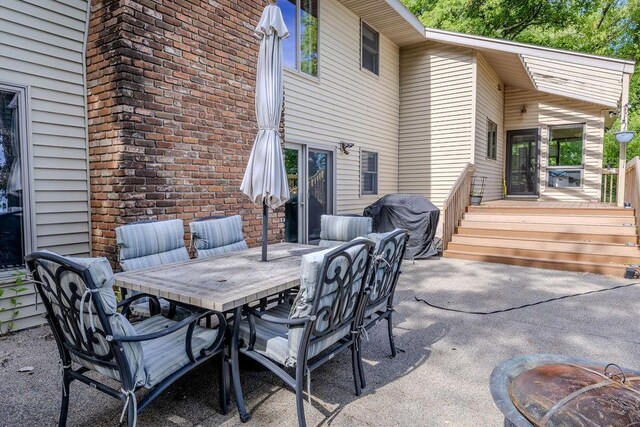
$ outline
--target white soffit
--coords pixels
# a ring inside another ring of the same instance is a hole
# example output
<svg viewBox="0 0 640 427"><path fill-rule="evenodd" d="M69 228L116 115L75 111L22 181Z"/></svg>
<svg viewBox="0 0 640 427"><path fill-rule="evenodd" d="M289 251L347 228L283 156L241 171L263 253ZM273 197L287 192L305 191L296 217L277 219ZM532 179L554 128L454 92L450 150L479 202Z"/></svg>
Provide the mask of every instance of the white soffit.
<svg viewBox="0 0 640 427"><path fill-rule="evenodd" d="M552 60L528 55L520 55L521 60L536 88L540 91L577 99L609 107L616 107L621 96L622 88L622 72L593 67L556 60Z"/></svg>
<svg viewBox="0 0 640 427"><path fill-rule="evenodd" d="M377 31L389 39L398 46L404 46L421 42L426 40L423 24L398 0L337 0L358 16Z"/></svg>

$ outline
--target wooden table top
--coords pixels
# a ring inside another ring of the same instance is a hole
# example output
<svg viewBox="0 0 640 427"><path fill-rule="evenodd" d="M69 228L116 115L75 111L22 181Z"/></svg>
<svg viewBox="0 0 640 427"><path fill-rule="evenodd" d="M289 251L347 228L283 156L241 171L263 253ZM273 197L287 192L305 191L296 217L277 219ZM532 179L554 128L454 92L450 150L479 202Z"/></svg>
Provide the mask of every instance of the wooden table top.
<svg viewBox="0 0 640 427"><path fill-rule="evenodd" d="M131 290L146 293L208 309L226 311L300 285L299 276L302 255L324 249L320 247L289 243L279 243L268 247L268 262L261 262L261 248L258 247L208 258L193 259L188 261L115 274L115 285Z"/></svg>

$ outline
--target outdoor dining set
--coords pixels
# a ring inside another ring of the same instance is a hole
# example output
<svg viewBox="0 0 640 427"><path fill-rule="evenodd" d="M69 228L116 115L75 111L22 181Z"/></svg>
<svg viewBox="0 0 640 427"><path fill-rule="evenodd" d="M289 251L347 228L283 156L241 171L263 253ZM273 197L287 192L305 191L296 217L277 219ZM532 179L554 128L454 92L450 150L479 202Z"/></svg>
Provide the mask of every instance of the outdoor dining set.
<svg viewBox="0 0 640 427"><path fill-rule="evenodd" d="M399 229L386 233L371 233L371 218L324 215L322 219L321 241L319 246L285 243L269 245L269 261L261 261L261 248L248 248L243 238L241 216L212 217L190 222L192 260L185 242L183 221L178 219L127 224L116 229L120 273L114 274L107 258L68 258L46 251L35 252L25 257L35 284L47 310L47 319L57 343L63 375L59 425L66 425L71 382L78 380L122 401L123 409L119 419L131 426L136 424L137 414L184 374L210 359L219 364L219 394L221 411L227 414L232 384L240 419L246 422L250 416L245 408L240 379L241 366L250 359L272 372L295 391L298 423L305 426L304 402L305 381L310 388L310 372L342 352L350 351L356 396L366 385L361 349L363 333L382 320L386 319L392 355L396 354L392 331L393 297L408 239L407 230ZM149 391L139 401L135 393L143 388ZM120 289L120 302L114 290ZM91 370L101 375L87 375Z"/></svg>

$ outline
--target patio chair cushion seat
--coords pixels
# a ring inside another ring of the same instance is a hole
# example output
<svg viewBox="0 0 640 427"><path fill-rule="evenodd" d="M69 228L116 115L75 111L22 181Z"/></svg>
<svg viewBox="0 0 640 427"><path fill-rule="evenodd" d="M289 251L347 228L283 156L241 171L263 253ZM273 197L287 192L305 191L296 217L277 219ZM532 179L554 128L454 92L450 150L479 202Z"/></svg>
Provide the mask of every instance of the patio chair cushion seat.
<svg viewBox="0 0 640 427"><path fill-rule="evenodd" d="M116 235L119 247L119 258L122 269L128 271L160 265L164 264L190 260L185 246L183 220L171 220L127 225L116 228Z"/></svg>
<svg viewBox="0 0 640 427"><path fill-rule="evenodd" d="M368 318L378 312L383 312L387 311L387 302L385 301L375 306L369 307L368 307L365 312L365 318Z"/></svg>
<svg viewBox="0 0 640 427"><path fill-rule="evenodd" d="M326 247L339 245L352 240L358 237L363 237L372 232L372 219L368 217L355 217L326 215L322 215L321 218L320 246Z"/></svg>
<svg viewBox="0 0 640 427"><path fill-rule="evenodd" d="M151 388L176 371L190 362L185 349L186 327L169 335L156 339L141 342L144 356L143 360L146 377L145 388ZM199 355L200 351L210 346L217 339L218 330L204 328L196 325L193 332L192 343L192 350L195 358ZM163 330L171 326L177 322L160 315L156 315L133 325L135 332L139 335L147 334Z"/></svg>
<svg viewBox="0 0 640 427"><path fill-rule="evenodd" d="M243 237L242 230L242 219L240 215L235 215L230 217L212 219L200 221L194 221L189 224L192 236L192 240L198 257L205 257L214 256L230 252L247 249L248 247Z"/></svg>
<svg viewBox="0 0 640 427"><path fill-rule="evenodd" d="M302 333L302 328L298 327L292 327L290 328L286 325L272 323L255 317L256 340L253 348L258 352L282 365L290 367L295 366L296 357L290 357L292 345L296 347L293 353L297 355L297 347L300 341L296 337L296 332ZM310 359L337 342L331 339L333 335L328 339L324 339L309 346L307 353ZM291 308L291 304L284 303L276 306L265 311L265 314L282 319L288 319ZM249 323L247 320L243 320L240 326L240 338L247 344L250 338ZM340 339L348 333L349 328L347 327L338 332ZM290 332L292 332L295 340L291 345L290 336Z"/></svg>

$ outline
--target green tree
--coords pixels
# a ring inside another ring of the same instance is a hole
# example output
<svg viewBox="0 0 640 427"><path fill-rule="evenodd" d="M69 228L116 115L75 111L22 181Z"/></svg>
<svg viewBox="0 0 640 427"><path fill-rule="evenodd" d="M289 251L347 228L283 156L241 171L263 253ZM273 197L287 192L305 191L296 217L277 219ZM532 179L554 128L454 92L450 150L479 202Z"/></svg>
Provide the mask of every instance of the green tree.
<svg viewBox="0 0 640 427"><path fill-rule="evenodd" d="M640 0L402 0L407 7L428 27L517 41L545 46L629 59L640 62ZM630 89L629 129L640 133L640 65L636 65ZM619 119L605 136L604 165L617 166L619 147L612 133L620 128ZM640 155L640 139L637 135L628 148L627 159Z"/></svg>

